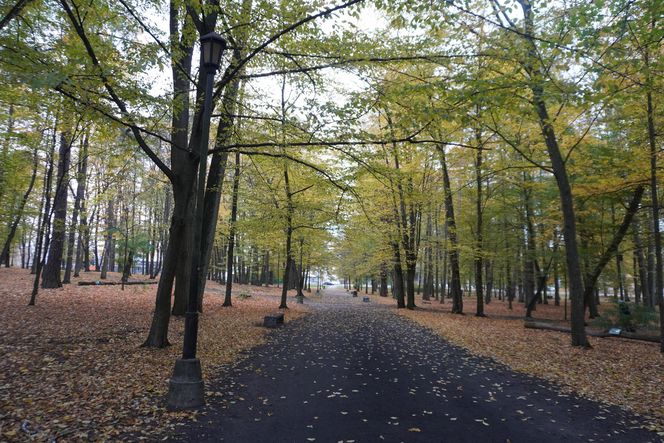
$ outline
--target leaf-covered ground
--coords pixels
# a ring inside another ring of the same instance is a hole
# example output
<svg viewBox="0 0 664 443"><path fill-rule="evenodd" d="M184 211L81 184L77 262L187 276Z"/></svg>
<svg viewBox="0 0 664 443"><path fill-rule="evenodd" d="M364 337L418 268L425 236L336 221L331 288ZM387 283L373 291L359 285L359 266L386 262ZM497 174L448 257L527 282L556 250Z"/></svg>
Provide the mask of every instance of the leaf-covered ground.
<svg viewBox="0 0 664 443"><path fill-rule="evenodd" d="M216 379L210 379L210 388L221 393L210 401L196 423L186 422L168 440L187 442L396 442L421 443L532 442L544 443L577 442L647 443L661 441L656 434L643 429L643 420L621 409L560 392L555 384L514 371L490 358L477 356L443 339L432 331L396 314L393 310L374 302L365 303L338 290L326 289L320 301L309 300L310 314L287 325L269 337L268 342L251 350L247 358L221 372Z"/></svg>
<svg viewBox="0 0 664 443"><path fill-rule="evenodd" d="M177 420L192 413L169 413L165 411L164 400L174 362L181 352L183 319L172 318L169 339L173 346L159 350L140 348L149 329L156 285L127 286L123 293L118 286L88 286L66 285L64 289L40 290L36 306L27 307L33 279L26 270L1 268L0 273L0 409L0 441L65 441L154 438L156 432L167 432ZM238 286L234 288L233 308L222 308L223 290L218 284L210 283L206 292L199 336L199 354L205 374L212 374L221 366L239 359L244 351L263 342L267 330L258 326L265 314L276 311L279 289ZM292 301L286 315L287 322L304 314L306 310ZM82 274L81 280L92 281L99 277L97 273ZM119 275L109 273L109 280L119 280ZM237 297L238 294L252 294L249 298Z"/></svg>
<svg viewBox="0 0 664 443"><path fill-rule="evenodd" d="M442 305L433 299L430 303L418 302L419 306L416 310L398 310L399 314L432 329L452 343L462 346L477 355L491 357L515 370L546 379L558 384L568 391L612 405L619 406L648 417L652 428L664 432L664 356L660 353L658 344L624 339L589 337L592 349L583 350L571 346L569 333L528 329L523 328L524 309L522 304L514 303L514 309L509 311L506 304L496 300L484 308L488 318L474 317L475 300L467 297L464 301L464 308L468 315L451 315L449 302ZM564 308L550 305L539 305L533 315L535 319L562 320ZM388 298L372 297L376 301L393 305L394 301Z"/></svg>

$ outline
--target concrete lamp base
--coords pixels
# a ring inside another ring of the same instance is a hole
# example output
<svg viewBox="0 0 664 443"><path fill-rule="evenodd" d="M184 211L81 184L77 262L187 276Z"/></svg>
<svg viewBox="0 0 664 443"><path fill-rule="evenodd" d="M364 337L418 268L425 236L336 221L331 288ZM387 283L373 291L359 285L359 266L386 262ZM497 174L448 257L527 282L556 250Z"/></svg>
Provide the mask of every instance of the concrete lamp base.
<svg viewBox="0 0 664 443"><path fill-rule="evenodd" d="M169 390L167 402L167 409L172 411L179 410L191 409L203 406L205 404L204 395L204 383L202 377L201 365L199 359L196 358L192 359L179 359L176 361L172 376L169 382Z"/></svg>

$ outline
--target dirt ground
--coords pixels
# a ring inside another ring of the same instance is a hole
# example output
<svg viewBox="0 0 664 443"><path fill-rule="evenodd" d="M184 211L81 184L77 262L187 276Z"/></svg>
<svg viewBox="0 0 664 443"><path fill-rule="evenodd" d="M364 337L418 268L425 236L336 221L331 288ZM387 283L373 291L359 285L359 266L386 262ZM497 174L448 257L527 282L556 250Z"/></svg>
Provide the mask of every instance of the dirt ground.
<svg viewBox="0 0 664 443"><path fill-rule="evenodd" d="M27 307L33 280L27 270L0 268L0 414L0 441L46 441L55 438L59 441L97 440L154 438L156 431L165 432L184 415L195 417L195 413L168 413L165 409L165 397L173 365L181 352L184 319L172 318L168 337L172 345L165 349L149 349L140 347L147 335L154 307L155 285L117 286L78 286L76 281L60 289L39 291L36 306ZM243 352L263 342L268 331L260 325L264 315L277 310L281 289L234 285L233 308L222 308L224 288L208 281L200 325L198 355L202 363L204 375L213 373L218 367L241 359ZM286 323L305 314L306 309L289 296L290 309L286 311ZM81 273L81 281L96 281L99 273ZM109 281L119 281L119 274L109 274ZM208 389L207 396L220 395Z"/></svg>

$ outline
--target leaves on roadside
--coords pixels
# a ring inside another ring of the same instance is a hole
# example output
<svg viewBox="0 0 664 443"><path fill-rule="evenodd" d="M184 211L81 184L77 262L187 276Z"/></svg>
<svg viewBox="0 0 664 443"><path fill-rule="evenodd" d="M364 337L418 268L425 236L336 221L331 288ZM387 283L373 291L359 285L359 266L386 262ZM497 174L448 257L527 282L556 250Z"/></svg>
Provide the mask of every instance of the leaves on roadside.
<svg viewBox="0 0 664 443"><path fill-rule="evenodd" d="M123 292L119 286L76 286L76 282L61 289L40 291L36 306L27 306L33 277L25 269L0 269L0 353L3 357L0 361L0 441L27 440L85 440L154 439L157 432L167 432L175 427L174 422L186 417L195 418L196 412L167 413L164 402L173 365L180 355L183 332L183 318L172 318L169 334L170 348L150 349L141 347L149 329L154 303L155 286L127 286ZM262 342L267 330L255 325L268 313L273 312L278 304L279 292L278 288L261 288L238 285L235 290L252 294L251 298L233 301L233 308L222 308L223 292L217 283L208 282L200 325L198 354L202 362L204 375L241 357L242 352ZM305 308L298 304L285 312L289 320L300 316ZM109 279L120 278L117 274L109 273ZM90 274L82 273L84 280L91 279Z"/></svg>

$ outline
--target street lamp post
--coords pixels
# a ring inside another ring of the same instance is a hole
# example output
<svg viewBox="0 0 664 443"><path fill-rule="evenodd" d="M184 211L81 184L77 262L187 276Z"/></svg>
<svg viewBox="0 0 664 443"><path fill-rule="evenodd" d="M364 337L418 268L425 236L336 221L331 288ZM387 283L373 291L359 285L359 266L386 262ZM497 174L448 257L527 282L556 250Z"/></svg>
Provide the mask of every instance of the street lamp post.
<svg viewBox="0 0 664 443"><path fill-rule="evenodd" d="M193 224L192 262L185 326L182 357L176 361L170 383L167 404L168 409L173 410L191 409L204 405L204 387L200 362L196 355L198 324L198 297L201 276L200 267L201 263L200 256L202 234L204 198L210 123L212 107L212 94L214 78L219 66L222 54L226 47L226 41L216 33L212 32L201 37L201 59L205 72L205 93L202 117L197 128L200 141L198 154L199 160L196 202Z"/></svg>

